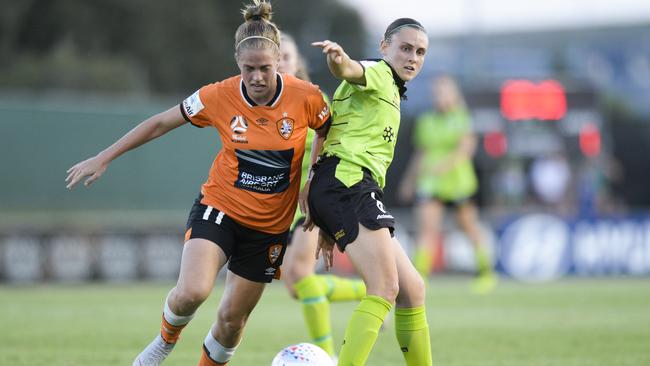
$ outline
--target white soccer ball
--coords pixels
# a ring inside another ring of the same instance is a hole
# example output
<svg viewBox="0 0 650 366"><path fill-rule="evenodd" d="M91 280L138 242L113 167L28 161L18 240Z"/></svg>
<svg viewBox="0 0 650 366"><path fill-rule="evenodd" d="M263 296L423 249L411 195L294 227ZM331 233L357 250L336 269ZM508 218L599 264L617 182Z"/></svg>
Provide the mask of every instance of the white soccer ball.
<svg viewBox="0 0 650 366"><path fill-rule="evenodd" d="M335 366L329 355L322 349L314 344L306 343L301 343L286 347L275 356L272 362L271 366Z"/></svg>

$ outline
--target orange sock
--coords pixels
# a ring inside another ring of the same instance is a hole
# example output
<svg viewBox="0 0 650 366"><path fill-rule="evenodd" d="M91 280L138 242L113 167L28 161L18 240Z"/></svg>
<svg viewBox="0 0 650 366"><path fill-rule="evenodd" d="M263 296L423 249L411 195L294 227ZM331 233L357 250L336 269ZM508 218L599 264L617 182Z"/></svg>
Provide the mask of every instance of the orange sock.
<svg viewBox="0 0 650 366"><path fill-rule="evenodd" d="M202 351L198 366L226 366L228 362L224 363L219 363L211 359L208 355L205 349L203 347Z"/></svg>
<svg viewBox="0 0 650 366"><path fill-rule="evenodd" d="M227 348L217 341L212 334L212 330L209 330L203 343L201 358L199 362L199 366L220 366L227 365L230 360L233 356L236 350L237 346Z"/></svg>
<svg viewBox="0 0 650 366"><path fill-rule="evenodd" d="M175 326L169 323L165 318L163 313L162 319L161 332L161 336L166 343L173 344L177 343L179 337L182 330L186 325L186 324Z"/></svg>

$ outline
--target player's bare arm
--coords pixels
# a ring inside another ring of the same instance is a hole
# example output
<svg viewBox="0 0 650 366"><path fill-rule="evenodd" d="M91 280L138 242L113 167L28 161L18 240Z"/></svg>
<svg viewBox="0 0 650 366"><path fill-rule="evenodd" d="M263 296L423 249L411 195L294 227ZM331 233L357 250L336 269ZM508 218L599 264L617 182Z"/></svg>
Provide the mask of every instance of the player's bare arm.
<svg viewBox="0 0 650 366"><path fill-rule="evenodd" d="M311 46L320 47L323 53L327 55L327 63L330 70L335 77L339 79L345 80L351 83L362 85L366 84L365 76L363 67L356 61L351 59L345 52L341 46L335 42L328 40L323 40L325 41L313 42Z"/></svg>
<svg viewBox="0 0 650 366"><path fill-rule="evenodd" d="M304 186L299 195L299 206L301 211L305 216L304 224L302 225L303 231L312 231L315 225L309 214L308 199L310 185L313 174L312 168L316 162L321 151L329 129L329 124L327 121L325 126L316 130L316 136L313 140L310 158L310 166L308 175Z"/></svg>

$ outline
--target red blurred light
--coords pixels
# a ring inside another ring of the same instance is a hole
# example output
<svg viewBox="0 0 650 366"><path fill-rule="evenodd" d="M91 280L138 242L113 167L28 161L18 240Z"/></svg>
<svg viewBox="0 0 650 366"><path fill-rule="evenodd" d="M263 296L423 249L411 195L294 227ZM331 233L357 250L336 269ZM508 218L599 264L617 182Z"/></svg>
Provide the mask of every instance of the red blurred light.
<svg viewBox="0 0 650 366"><path fill-rule="evenodd" d="M579 139L579 143L581 151L585 156L590 157L594 157L600 154L601 146L601 134L599 128L595 124L591 123L587 123L580 129Z"/></svg>
<svg viewBox="0 0 650 366"><path fill-rule="evenodd" d="M507 145L507 138L505 134L499 130L495 132L490 132L485 134L483 140L483 145L484 149L489 156L493 158L497 158L501 157L506 154L508 146Z"/></svg>
<svg viewBox="0 0 650 366"><path fill-rule="evenodd" d="M536 84L527 80L508 80L503 85L501 89L501 111L503 116L509 120L526 120L530 119L547 120L557 120L561 119L565 116L567 107L566 102L566 95L563 86L558 82L554 80L546 80Z"/></svg>

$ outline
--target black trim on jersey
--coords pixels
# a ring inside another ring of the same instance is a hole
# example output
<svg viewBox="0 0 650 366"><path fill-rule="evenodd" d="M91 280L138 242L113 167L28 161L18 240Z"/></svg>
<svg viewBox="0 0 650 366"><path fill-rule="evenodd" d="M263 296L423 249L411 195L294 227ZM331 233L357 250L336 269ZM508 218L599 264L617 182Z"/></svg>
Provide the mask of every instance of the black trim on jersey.
<svg viewBox="0 0 650 366"><path fill-rule="evenodd" d="M331 114L328 118L319 128L315 129L317 135L322 137L326 137L332 124L332 121Z"/></svg>
<svg viewBox="0 0 650 366"><path fill-rule="evenodd" d="M180 103L179 106L181 112L183 117L186 121L191 123L191 119L189 117L186 113L185 109L183 107L183 103Z"/></svg>
<svg viewBox="0 0 650 366"><path fill-rule="evenodd" d="M347 122L335 123L337 124L332 124L332 126L335 126L342 125L350 123L346 121Z"/></svg>
<svg viewBox="0 0 650 366"><path fill-rule="evenodd" d="M338 102L346 100L350 98L351 96L352 95L348 95L347 97L339 99L333 99L333 102Z"/></svg>
<svg viewBox="0 0 650 366"><path fill-rule="evenodd" d="M378 99L389 104L395 108L399 111L400 111L400 110L399 106L396 105L392 102L386 99L378 97Z"/></svg>
<svg viewBox="0 0 650 366"><path fill-rule="evenodd" d="M399 94L401 99L403 100L407 100L406 92L407 90L406 85L405 87L406 82L400 78L392 66L386 60L382 59L368 59L365 61L371 61L380 62L382 61L388 65L392 73L393 78L395 83L398 88ZM364 72L365 74L365 70L364 68Z"/></svg>
<svg viewBox="0 0 650 366"><path fill-rule="evenodd" d="M191 118L187 115L185 110L183 107L183 103L180 103L179 105L183 118L188 122L194 126L198 128L203 128L203 126L200 126L192 122Z"/></svg>
<svg viewBox="0 0 650 366"><path fill-rule="evenodd" d="M272 106L276 101L280 95L283 87L283 83L280 74L277 74L276 78L277 84L276 91L273 97L265 106ZM252 106L257 106L259 105L255 102L248 96L246 88L244 83L242 79L241 86L241 88L242 94L248 103Z"/></svg>

